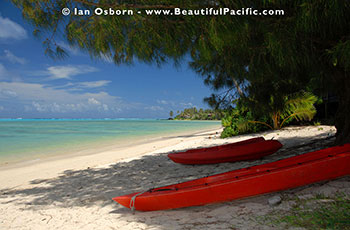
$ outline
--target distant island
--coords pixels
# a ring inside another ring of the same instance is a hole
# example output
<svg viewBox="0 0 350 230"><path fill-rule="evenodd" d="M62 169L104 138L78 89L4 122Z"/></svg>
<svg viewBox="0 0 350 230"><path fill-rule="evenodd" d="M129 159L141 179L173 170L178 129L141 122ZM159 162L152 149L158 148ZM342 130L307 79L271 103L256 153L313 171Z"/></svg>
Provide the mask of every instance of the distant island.
<svg viewBox="0 0 350 230"><path fill-rule="evenodd" d="M176 114L177 114L174 118L174 112L172 111L169 112L170 118L168 119L181 120L221 120L224 115L224 111L220 110L213 110L209 109L203 110L205 109L199 109L199 110L195 107L191 107L193 108L187 108L182 111L177 111Z"/></svg>

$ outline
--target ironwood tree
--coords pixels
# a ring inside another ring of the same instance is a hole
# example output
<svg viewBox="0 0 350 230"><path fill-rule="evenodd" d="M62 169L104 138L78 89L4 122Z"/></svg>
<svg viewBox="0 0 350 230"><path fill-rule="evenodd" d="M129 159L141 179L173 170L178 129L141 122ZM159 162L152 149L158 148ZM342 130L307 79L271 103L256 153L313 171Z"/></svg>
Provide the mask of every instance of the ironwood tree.
<svg viewBox="0 0 350 230"><path fill-rule="evenodd" d="M44 39L45 51L48 55L58 58L66 56L64 50L55 44L57 39L66 39L70 44L88 52L95 58L110 58L117 64L132 63L137 59L144 62L161 64L172 60L178 65L184 57L191 57L191 66L204 77L206 82L216 88L233 88L242 97L248 97L255 100L254 106L264 103L274 95L278 106L279 95L293 93L310 88L327 91L335 92L339 100L339 107L335 124L337 129L337 143L350 142L350 79L349 75L350 61L350 0L297 0L293 1L283 0L246 1L234 0L208 0L204 1L194 0L127 0L123 1L105 0L12 0L14 4L22 10L23 16L37 28L34 33ZM208 15L204 16L166 15L146 15L145 11L151 9L171 10L176 7L187 9L198 9L227 7L231 9L251 8L260 10L267 9L282 9L285 15L265 16L224 16ZM89 9L92 13L96 7L119 9L131 9L142 12L133 15L113 16L92 15L82 16L62 16L61 9L66 8ZM259 105L255 110L264 110Z"/></svg>

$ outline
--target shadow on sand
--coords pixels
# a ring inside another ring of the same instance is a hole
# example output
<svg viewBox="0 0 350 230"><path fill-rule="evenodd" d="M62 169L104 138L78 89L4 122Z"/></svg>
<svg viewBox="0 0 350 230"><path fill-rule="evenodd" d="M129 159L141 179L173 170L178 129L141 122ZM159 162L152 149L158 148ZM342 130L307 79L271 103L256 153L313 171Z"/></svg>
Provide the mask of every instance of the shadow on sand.
<svg viewBox="0 0 350 230"><path fill-rule="evenodd" d="M136 160L116 163L106 168L90 168L75 171L69 170L64 171L62 175L56 178L31 181L31 188L25 189L4 189L0 191L0 198L12 198L29 197L34 199L25 201L28 208L37 206L48 205L52 204L64 207L83 206L87 207L98 204L102 206L109 205L114 202L110 198L121 195L144 190L169 184L177 183L240 168L269 162L323 148L330 146L335 139L323 136L313 137L312 141L308 138L279 139L283 143L302 143L300 146L292 147L288 144L276 153L272 155L259 160L246 162L228 163L209 165L196 165L198 166L176 164L167 158L167 153L162 153L154 155L146 155ZM123 212L128 209L123 208Z"/></svg>

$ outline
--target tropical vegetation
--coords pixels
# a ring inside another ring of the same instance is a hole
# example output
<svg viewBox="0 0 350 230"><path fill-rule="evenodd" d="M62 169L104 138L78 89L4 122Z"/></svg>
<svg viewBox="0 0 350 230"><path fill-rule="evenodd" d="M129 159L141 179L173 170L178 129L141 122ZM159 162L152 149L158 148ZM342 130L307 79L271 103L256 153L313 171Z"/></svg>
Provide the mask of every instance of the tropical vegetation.
<svg viewBox="0 0 350 230"><path fill-rule="evenodd" d="M199 109L198 111L196 107L191 107L193 108L187 108L180 112L178 110L178 114L177 114L174 119L177 120L221 120L224 114L224 112L220 110L216 110L206 109L207 110Z"/></svg>
<svg viewBox="0 0 350 230"><path fill-rule="evenodd" d="M225 116L222 120L223 127L225 127L221 137L228 137L241 134L265 130L266 128L274 130L279 129L291 122L294 119L298 121L311 121L316 113L316 109L314 105L318 99L312 93L306 92L299 92L294 94L284 97L281 106L276 106L274 98L271 97L269 104L264 104L260 110L254 110L257 111L261 111L265 110L265 113L255 113L250 111L246 105L246 102L242 102L229 112ZM249 103L255 103L257 102L251 101ZM256 106L261 106L258 102Z"/></svg>

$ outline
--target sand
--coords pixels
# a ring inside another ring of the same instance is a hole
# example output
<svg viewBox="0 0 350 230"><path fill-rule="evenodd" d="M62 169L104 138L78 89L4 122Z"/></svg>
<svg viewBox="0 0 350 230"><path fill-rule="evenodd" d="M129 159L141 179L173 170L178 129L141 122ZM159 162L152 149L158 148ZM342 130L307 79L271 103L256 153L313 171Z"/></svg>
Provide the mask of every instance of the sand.
<svg viewBox="0 0 350 230"><path fill-rule="evenodd" d="M307 127L291 127L278 131L273 131L224 139L219 138L220 129L194 134L190 134L164 138L134 146L117 149L112 149L92 155L79 155L72 157L66 157L0 169L0 229L133 229L286 229L282 226L275 226L261 222L264 216L272 211L290 209L292 202L284 197L292 196L301 198L319 194L331 195L340 192L350 194L350 177L345 177L332 181L319 183L277 193L228 202L173 210L150 212L137 212L134 216L130 210L112 201L111 198L120 195L184 181L258 164L265 163L330 146L334 140L335 128L331 126L311 126ZM167 158L167 153L192 148L216 145L234 142L256 136L264 136L266 140L273 138L282 142L285 146L275 154L256 161L193 166L175 164ZM268 205L268 199L277 195L282 197L282 203L276 206Z"/></svg>

